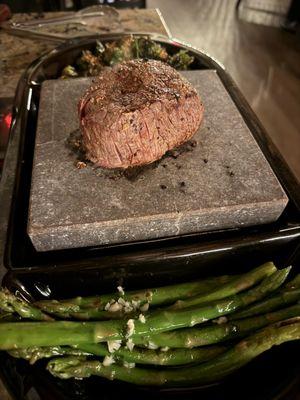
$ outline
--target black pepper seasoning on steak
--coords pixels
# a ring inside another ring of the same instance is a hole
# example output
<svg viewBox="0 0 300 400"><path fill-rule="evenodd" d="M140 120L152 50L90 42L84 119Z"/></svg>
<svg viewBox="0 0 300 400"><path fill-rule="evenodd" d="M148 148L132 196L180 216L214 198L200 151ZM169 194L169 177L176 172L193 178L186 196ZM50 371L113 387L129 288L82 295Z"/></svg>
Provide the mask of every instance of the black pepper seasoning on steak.
<svg viewBox="0 0 300 400"><path fill-rule="evenodd" d="M102 72L93 85L84 95L79 104L79 115L83 141L87 158L97 165L107 168L125 168L147 164L159 159L168 151L185 142L192 137L199 127L203 118L203 106L195 89L178 72L168 65L156 60L133 60L119 64L112 68L108 68Z"/></svg>

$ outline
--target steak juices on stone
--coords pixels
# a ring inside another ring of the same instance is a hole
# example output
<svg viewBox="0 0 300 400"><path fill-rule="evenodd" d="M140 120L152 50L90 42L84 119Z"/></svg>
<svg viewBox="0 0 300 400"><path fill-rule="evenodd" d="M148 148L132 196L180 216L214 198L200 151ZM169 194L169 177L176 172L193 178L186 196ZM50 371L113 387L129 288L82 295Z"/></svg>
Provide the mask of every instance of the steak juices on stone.
<svg viewBox="0 0 300 400"><path fill-rule="evenodd" d="M95 81L79 102L79 114L83 145L85 149L87 158L97 165L106 168L125 168L147 164L158 160L168 151L190 139L195 133L201 124L204 109L199 96L194 88L174 69L168 65L159 61L138 59L121 63L112 68L105 69Z"/></svg>

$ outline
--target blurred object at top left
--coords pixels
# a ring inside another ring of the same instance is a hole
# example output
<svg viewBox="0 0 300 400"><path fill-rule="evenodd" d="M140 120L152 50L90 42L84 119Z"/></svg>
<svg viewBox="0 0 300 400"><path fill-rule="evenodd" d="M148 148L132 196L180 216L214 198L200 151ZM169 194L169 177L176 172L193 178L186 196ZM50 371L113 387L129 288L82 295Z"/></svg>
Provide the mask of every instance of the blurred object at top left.
<svg viewBox="0 0 300 400"><path fill-rule="evenodd" d="M113 6L116 8L146 8L146 0L28 0L24 1L20 0L4 0L3 3L6 7L7 5L13 13L23 13L36 12L40 13L45 12L62 11L75 10L79 10L86 7L97 5L106 5Z"/></svg>
<svg viewBox="0 0 300 400"><path fill-rule="evenodd" d="M2 22L8 20L11 16L11 12L9 7L7 6L9 5L4 4L0 4L0 22Z"/></svg>

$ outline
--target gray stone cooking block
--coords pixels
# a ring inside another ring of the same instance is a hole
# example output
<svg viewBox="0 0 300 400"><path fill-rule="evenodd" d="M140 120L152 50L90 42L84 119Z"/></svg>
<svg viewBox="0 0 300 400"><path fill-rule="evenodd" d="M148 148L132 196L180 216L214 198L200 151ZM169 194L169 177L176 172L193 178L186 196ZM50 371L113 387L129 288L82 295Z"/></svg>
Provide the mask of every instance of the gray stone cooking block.
<svg viewBox="0 0 300 400"><path fill-rule="evenodd" d="M33 170L28 227L28 232L35 248L39 251L128 242L173 236L189 233L247 226L268 223L277 219L285 208L288 199L240 114L214 71L189 71L182 74L199 90L205 109L204 122L194 137L194 141L156 163L138 171L134 179L117 172L94 168L90 163L83 169L76 168L76 154L65 144L70 134L78 129L77 104L80 97L91 83L92 78L45 81L42 86Z"/></svg>

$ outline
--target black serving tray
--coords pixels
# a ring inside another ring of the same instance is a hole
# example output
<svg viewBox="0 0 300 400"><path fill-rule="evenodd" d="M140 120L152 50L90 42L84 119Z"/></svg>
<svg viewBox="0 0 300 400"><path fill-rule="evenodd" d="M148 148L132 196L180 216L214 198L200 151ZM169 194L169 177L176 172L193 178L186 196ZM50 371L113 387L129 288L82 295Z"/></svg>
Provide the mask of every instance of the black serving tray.
<svg viewBox="0 0 300 400"><path fill-rule="evenodd" d="M0 189L0 275L4 285L28 298L63 297L92 294L111 291L119 283L130 289L183 281L217 274L241 272L271 259L280 267L293 264L298 272L300 267L300 194L299 185L231 78L219 64L209 56L178 41L153 35L151 38L166 46L170 53L185 47L195 58L192 68L216 70L226 89L235 103L289 197L289 203L279 220L268 225L181 236L144 242L46 252L36 252L26 232L33 152L41 83L46 79L56 79L64 66L73 62L83 49L89 49L95 46L96 40L109 41L117 39L123 35L104 35L106 36L75 39L64 44L41 57L30 66L20 80L14 104L12 129ZM279 398L298 380L300 369L299 362L296 356L299 346L290 342L262 356L225 381L211 387L165 391L134 387L129 385L93 378L83 382L55 380L38 365L32 366L0 353L0 371L16 399L98 399L100 392L103 399L119 398L119 390L123 397L137 398L170 397L215 399L264 399Z"/></svg>
<svg viewBox="0 0 300 400"><path fill-rule="evenodd" d="M210 247L195 245L190 246L183 251L169 252L167 257L161 252L153 251L152 257L146 257L142 254L136 254L136 257L116 257L111 264L111 268L103 269L101 265L91 265L74 271L71 267L57 268L39 268L32 270L12 271L5 276L4 283L9 289L27 298L47 298L66 297L83 294L105 293L115 288L117 284L122 284L126 289L143 288L158 284L181 282L185 279L190 279L216 275L220 273L233 273L244 271L267 260L273 259L278 266L294 265L293 274L300 271L299 235L293 239L278 237L270 240L254 241L243 239L239 245L234 246L228 241L222 244L216 243ZM154 399L168 399L172 398L214 400L240 400L297 399L289 394L300 384L299 342L290 342L268 351L226 379L213 385L201 387L191 387L183 389L164 389L140 387L115 381L108 381L95 377L82 381L71 380L63 381L53 378L45 369L45 363L42 361L32 366L22 360L17 360L4 353L0 353L0 374L7 384L15 399L30 400L72 400L82 399L95 400L100 398L109 400L118 399L121 393L123 399Z"/></svg>
<svg viewBox="0 0 300 400"><path fill-rule="evenodd" d="M207 55L175 40L153 36L153 39L166 46L170 53L174 52L183 47L195 56L195 60L191 68L200 69L212 69L216 70L225 87L235 103L285 190L289 198L288 206L278 221L268 225L239 229L196 234L125 244L45 252L37 252L33 247L27 233L27 225L28 207L33 153L41 83L46 79L54 79L58 77L63 67L73 62L83 49L89 49L94 47L98 37L93 37L86 39L75 39L64 44L46 54L37 60L29 67L20 80L15 99L12 130L3 172L2 183L0 190L1 205L0 214L0 254L4 254L0 261L2 271L29 268L50 267L55 264L58 268L66 266L81 267L87 264L94 263L100 258L103 264L103 257L109 259L111 255L121 255L133 254L138 251L150 254L154 250L166 251L191 244L197 244L221 242L230 238L234 243L239 243L242 237L256 237L260 240L269 239L277 235L288 237L300 232L300 194L299 185L280 155L273 146L266 133L247 103L230 77L220 65ZM120 38L122 34L101 36L101 41L110 41Z"/></svg>

